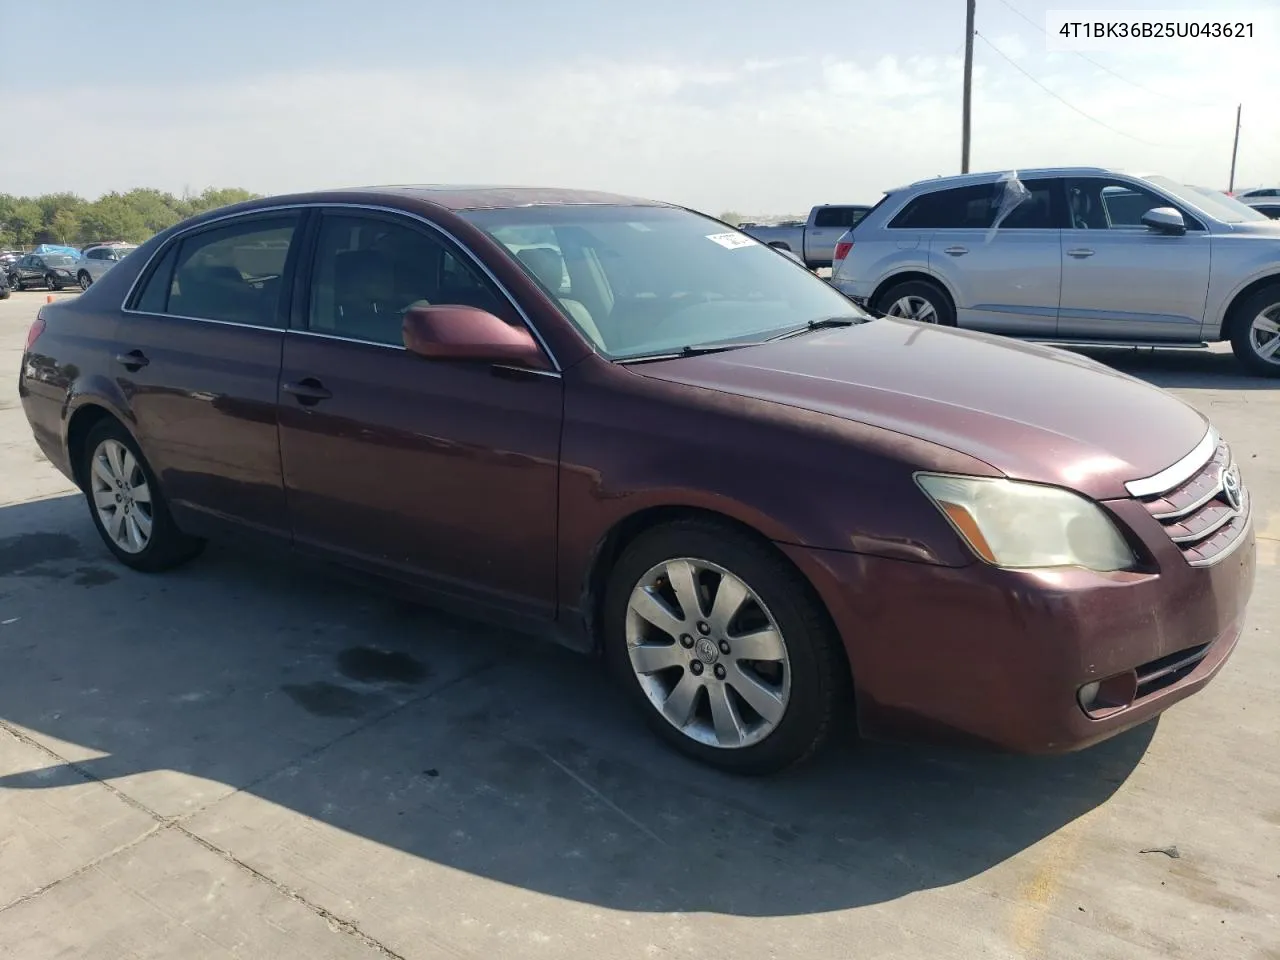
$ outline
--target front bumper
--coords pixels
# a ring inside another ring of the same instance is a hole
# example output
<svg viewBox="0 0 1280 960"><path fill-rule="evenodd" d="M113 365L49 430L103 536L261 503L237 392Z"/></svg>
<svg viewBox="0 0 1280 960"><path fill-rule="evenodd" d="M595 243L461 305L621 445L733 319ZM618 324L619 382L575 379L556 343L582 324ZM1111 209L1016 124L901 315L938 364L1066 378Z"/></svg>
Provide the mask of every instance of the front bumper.
<svg viewBox="0 0 1280 960"><path fill-rule="evenodd" d="M1208 684L1235 648L1254 581L1254 535L1251 528L1230 555L1209 567L1191 567L1176 550L1161 553L1160 572L1101 574L1075 568L1038 571L1006 571L978 563L956 568L797 547L783 547L815 584L845 642L858 699L858 719L867 736L985 743L1020 752L1051 753L1083 748L1144 722ZM1076 698L1081 685L1136 670L1141 684L1132 703L1097 720L1087 715ZM1181 669L1156 677L1161 669L1189 657L1195 658Z"/></svg>

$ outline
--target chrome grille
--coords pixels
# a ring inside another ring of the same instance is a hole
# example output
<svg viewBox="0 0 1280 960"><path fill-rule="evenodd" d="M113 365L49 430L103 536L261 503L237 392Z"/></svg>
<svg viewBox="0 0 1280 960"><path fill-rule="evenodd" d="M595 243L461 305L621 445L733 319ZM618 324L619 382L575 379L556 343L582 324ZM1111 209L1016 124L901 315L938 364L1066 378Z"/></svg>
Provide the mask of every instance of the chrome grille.
<svg viewBox="0 0 1280 960"><path fill-rule="evenodd" d="M1137 498L1177 545L1192 566L1207 566L1225 558L1246 535L1250 516L1250 498L1241 481L1239 467L1233 460L1229 444L1211 434L1212 450L1206 461L1191 465L1188 476L1171 478L1172 483L1167 489L1151 490L1142 480L1129 485L1144 494Z"/></svg>

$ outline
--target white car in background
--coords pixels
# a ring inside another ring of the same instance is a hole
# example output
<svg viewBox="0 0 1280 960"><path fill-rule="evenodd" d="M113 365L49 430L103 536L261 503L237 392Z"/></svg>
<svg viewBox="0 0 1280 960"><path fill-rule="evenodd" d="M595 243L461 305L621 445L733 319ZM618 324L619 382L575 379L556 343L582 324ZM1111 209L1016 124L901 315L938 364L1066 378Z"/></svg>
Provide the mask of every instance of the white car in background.
<svg viewBox="0 0 1280 960"><path fill-rule="evenodd" d="M75 265L77 280L81 288L86 290L97 280L118 262L138 247L136 245L121 243L104 243L89 246L84 249Z"/></svg>

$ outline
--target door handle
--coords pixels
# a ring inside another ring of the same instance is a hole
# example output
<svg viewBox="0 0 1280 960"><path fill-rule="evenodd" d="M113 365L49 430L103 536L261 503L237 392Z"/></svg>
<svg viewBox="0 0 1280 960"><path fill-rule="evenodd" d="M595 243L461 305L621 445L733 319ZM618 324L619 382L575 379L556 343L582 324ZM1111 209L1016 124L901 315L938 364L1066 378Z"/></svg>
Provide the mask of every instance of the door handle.
<svg viewBox="0 0 1280 960"><path fill-rule="evenodd" d="M962 256L969 252L968 248L963 246L952 246L945 249L945 253L954 257Z"/></svg>
<svg viewBox="0 0 1280 960"><path fill-rule="evenodd" d="M331 398L332 394L316 378L305 378L299 381L282 384L281 390L294 396L297 402L305 406L311 406L323 400Z"/></svg>
<svg viewBox="0 0 1280 960"><path fill-rule="evenodd" d="M123 366L129 371L134 372L148 365L150 361L141 351L136 349L125 353L120 353L115 356L115 361Z"/></svg>
<svg viewBox="0 0 1280 960"><path fill-rule="evenodd" d="M1093 255L1095 251L1088 248L1075 248L1077 249L1068 250L1067 254L1073 258L1082 259Z"/></svg>

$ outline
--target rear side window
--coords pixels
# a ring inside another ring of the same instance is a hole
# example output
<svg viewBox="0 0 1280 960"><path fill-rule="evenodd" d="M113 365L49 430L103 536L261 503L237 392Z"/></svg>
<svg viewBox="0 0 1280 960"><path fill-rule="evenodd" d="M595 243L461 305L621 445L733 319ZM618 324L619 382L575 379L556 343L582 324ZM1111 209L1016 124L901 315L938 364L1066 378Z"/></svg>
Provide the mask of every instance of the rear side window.
<svg viewBox="0 0 1280 960"><path fill-rule="evenodd" d="M815 227L841 227L850 228L862 219L869 210L864 207L826 207L818 210L816 214L814 223Z"/></svg>
<svg viewBox="0 0 1280 960"><path fill-rule="evenodd" d="M890 226L896 228L919 229L984 229L990 227L996 213L991 201L995 193L995 184L983 184L950 189L922 195L908 202L907 206L895 217Z"/></svg>
<svg viewBox="0 0 1280 960"><path fill-rule="evenodd" d="M135 307L143 311L256 326L283 327L280 300L285 266L298 221L297 214L255 219L219 227L187 236L171 247L147 281Z"/></svg>

